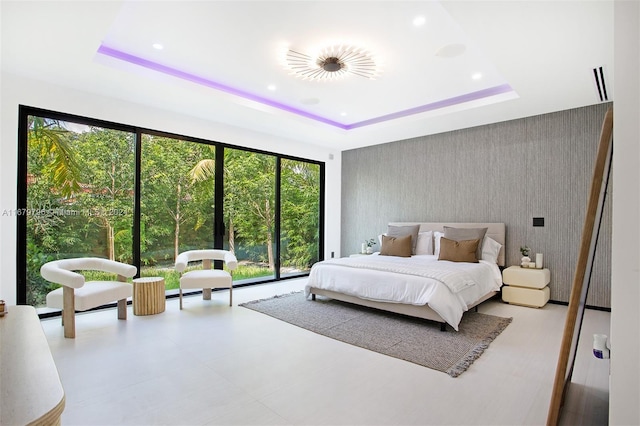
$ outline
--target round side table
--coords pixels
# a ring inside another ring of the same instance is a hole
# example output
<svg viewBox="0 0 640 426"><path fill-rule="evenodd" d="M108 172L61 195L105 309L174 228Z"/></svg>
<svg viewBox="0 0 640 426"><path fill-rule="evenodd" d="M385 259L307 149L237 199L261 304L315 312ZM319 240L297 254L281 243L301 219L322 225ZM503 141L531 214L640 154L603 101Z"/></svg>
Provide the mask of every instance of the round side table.
<svg viewBox="0 0 640 426"><path fill-rule="evenodd" d="M163 277L142 277L133 279L133 311L134 315L154 315L165 311L165 282Z"/></svg>

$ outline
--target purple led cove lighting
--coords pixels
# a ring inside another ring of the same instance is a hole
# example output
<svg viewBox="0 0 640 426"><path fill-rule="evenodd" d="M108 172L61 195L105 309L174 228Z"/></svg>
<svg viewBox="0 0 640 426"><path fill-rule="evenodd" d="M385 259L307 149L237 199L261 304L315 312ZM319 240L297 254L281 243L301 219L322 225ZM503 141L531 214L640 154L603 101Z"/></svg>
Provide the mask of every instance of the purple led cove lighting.
<svg viewBox="0 0 640 426"><path fill-rule="evenodd" d="M443 108L457 105L472 101L513 91L510 85L504 84L489 88L446 99L428 104L412 108L381 116L347 125L345 129L349 130L370 125L400 118L416 114L435 110Z"/></svg>
<svg viewBox="0 0 640 426"><path fill-rule="evenodd" d="M431 111L493 96L510 92L514 90L507 84L501 85L431 103L362 121L350 124L343 124L327 118L263 97L241 90L201 77L120 51L101 44L97 52L104 55L162 73L253 101L339 128L345 130L350 130L425 112Z"/></svg>
<svg viewBox="0 0 640 426"><path fill-rule="evenodd" d="M98 53L108 56L168 75L208 87L240 97L302 116L320 122L344 129L348 129L346 125L337 122L275 101L244 91L201 77L170 67L166 66L102 45L98 48Z"/></svg>

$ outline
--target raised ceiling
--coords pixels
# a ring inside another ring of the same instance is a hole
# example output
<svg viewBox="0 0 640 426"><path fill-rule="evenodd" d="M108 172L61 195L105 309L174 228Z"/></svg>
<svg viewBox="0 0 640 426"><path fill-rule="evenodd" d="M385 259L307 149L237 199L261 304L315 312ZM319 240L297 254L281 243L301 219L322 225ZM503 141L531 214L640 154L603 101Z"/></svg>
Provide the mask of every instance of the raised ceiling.
<svg viewBox="0 0 640 426"><path fill-rule="evenodd" d="M106 96L113 97L286 138L342 150L599 103L592 69L603 66L608 92L612 94L612 1L442 1L353 1L220 1L30 2L2 0L2 70ZM344 77L327 81L303 80L287 69L287 51L292 50L314 57L324 48L345 46L367 52L377 65L375 80L347 73Z"/></svg>

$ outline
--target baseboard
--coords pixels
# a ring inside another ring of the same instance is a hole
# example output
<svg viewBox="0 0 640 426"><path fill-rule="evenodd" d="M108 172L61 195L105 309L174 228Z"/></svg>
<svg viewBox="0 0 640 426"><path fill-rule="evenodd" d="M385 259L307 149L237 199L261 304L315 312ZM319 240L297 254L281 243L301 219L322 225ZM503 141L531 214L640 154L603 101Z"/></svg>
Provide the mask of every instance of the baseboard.
<svg viewBox="0 0 640 426"><path fill-rule="evenodd" d="M611 312L611 308L605 307L594 306L590 305L586 305L585 308L587 309L596 310L600 311ZM549 300L548 303L560 305L568 306L568 302L561 301Z"/></svg>

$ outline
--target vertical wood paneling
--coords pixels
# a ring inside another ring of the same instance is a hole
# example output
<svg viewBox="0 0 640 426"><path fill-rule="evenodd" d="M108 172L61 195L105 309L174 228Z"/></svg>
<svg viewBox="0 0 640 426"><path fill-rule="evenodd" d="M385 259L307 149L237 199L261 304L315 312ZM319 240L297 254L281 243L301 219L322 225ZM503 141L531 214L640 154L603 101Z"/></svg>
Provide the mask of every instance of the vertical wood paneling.
<svg viewBox="0 0 640 426"><path fill-rule="evenodd" d="M364 239L373 238L385 230L389 221L448 221L505 222L507 227L507 264L518 264L520 259L519 246L526 244L535 252L543 252L545 264L552 272L551 300L568 302L575 268L589 190L602 121L609 103L592 106L380 145L343 152L342 158L342 254L356 253ZM609 196L606 201L587 303L593 306L610 307L611 200ZM532 217L545 217L545 227L532 227Z"/></svg>

